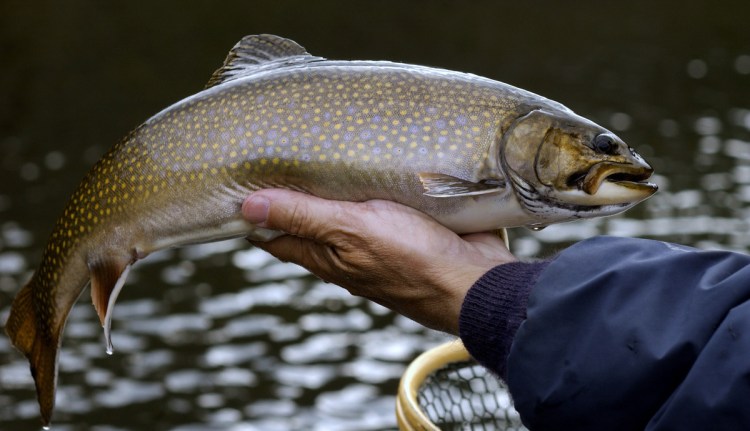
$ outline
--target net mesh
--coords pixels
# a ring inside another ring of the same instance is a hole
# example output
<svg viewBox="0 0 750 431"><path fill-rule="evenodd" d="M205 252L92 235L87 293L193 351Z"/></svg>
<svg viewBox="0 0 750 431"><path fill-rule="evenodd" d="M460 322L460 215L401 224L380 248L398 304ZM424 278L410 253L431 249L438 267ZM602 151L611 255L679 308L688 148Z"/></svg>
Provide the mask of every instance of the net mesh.
<svg viewBox="0 0 750 431"><path fill-rule="evenodd" d="M447 364L429 375L418 389L418 399L420 406L434 424L441 430L492 430L527 431L514 407L504 384L484 368L473 361L461 361Z"/></svg>

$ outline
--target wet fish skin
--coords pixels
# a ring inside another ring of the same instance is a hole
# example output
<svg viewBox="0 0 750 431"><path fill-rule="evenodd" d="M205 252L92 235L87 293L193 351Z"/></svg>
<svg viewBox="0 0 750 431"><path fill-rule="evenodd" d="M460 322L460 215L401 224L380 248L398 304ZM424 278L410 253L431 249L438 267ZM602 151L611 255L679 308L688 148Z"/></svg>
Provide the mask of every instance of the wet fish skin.
<svg viewBox="0 0 750 431"><path fill-rule="evenodd" d="M103 156L81 182L55 225L36 272L16 296L5 328L15 346L28 357L36 384L43 423L49 424L53 412L59 347L68 313L90 279L93 300L111 350L109 330L113 306L132 263L154 251L168 247L248 235L258 238L272 238L276 233L252 226L241 218L241 202L252 190L280 186L332 199L359 201L385 198L420 209L460 234L521 225L538 226L576 218L600 216L622 211L654 193L656 187L643 183L652 169L615 135L555 102L506 84L473 75L399 63L360 61L329 61L312 56L294 42L270 35L248 36L235 47L204 90L173 105L146 121ZM604 153L594 145L596 136L612 135L612 147Z"/></svg>

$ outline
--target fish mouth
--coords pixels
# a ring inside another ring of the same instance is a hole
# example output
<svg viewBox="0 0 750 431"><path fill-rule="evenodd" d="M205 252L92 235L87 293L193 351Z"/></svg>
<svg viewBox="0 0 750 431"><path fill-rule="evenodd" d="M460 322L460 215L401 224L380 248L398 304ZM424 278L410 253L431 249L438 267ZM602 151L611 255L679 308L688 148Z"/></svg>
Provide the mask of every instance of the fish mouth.
<svg viewBox="0 0 750 431"><path fill-rule="evenodd" d="M568 184L577 188L589 195L595 195L603 183L609 182L621 187L624 187L636 192L641 192L646 195L650 195L656 192L658 188L656 184L647 181L651 176L653 170L649 165L637 166L626 164L607 162L602 162L594 165L584 172L579 172L570 176L568 180Z"/></svg>

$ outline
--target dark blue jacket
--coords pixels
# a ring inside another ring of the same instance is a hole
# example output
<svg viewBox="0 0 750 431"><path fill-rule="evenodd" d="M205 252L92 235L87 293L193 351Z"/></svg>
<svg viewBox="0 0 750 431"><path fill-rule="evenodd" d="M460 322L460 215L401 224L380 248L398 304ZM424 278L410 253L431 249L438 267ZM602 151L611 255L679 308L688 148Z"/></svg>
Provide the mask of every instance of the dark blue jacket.
<svg viewBox="0 0 750 431"><path fill-rule="evenodd" d="M549 262L503 264L484 275L468 293L461 313L460 336L473 356L505 379L524 422L530 430L750 430L750 257L739 253L700 250L657 241L599 237L573 245Z"/></svg>

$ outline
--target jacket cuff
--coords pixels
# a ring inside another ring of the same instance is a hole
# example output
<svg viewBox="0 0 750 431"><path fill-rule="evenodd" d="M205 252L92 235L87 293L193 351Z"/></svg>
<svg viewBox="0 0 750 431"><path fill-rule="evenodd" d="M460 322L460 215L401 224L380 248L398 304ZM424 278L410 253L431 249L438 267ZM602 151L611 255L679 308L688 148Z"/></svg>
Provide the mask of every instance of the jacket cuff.
<svg viewBox="0 0 750 431"><path fill-rule="evenodd" d="M507 358L515 335L520 325L526 318L526 311L531 290L537 279L551 261L528 262L513 262L497 266L486 273L470 288L463 302L459 319L459 335L470 354L481 364L505 379L507 371Z"/></svg>

